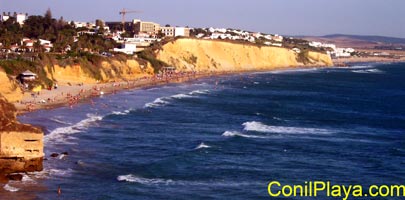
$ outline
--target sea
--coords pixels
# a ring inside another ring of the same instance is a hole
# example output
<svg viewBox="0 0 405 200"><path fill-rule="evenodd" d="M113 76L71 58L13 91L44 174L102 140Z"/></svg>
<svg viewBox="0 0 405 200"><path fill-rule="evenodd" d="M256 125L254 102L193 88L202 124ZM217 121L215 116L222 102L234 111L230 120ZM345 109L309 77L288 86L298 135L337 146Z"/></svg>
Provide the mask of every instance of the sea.
<svg viewBox="0 0 405 200"><path fill-rule="evenodd" d="M42 127L45 133L45 158L43 171L25 174L22 182L12 181L5 185L0 193L1 199L71 199L88 200L121 199L125 200L138 199L272 199L268 191L269 182L278 181L282 186L270 188L275 193L284 185L303 185L316 181L329 182L334 185L360 185L366 190L371 185L404 185L405 169L405 63L362 63L344 67L312 68L238 74L205 78L188 82L123 91L95 98L71 108L65 107L38 111L19 116L20 121ZM327 192L319 192L317 197L294 196L286 197L280 196L275 199L328 199ZM350 197L348 199L371 199L363 197L358 198ZM387 199L404 199L396 196ZM59 186L62 194L56 194ZM54 153L58 153L57 157L50 157Z"/></svg>

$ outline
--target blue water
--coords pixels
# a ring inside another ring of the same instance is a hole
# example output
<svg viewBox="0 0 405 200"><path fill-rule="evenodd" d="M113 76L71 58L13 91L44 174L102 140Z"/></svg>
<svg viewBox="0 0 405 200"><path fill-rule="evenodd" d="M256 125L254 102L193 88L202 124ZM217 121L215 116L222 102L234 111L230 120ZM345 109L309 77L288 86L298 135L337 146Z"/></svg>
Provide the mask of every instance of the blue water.
<svg viewBox="0 0 405 200"><path fill-rule="evenodd" d="M21 121L42 126L46 132L45 141L45 171L28 175L26 183L11 185L19 190L15 194L28 190L39 199L55 199L58 185L63 189L59 199L271 199L267 193L267 184L274 180L287 184L302 184L306 181L323 180L343 185L360 184L367 186L373 184L403 184L405 175L405 64L363 64L346 68L330 68L280 71L265 73L255 73L209 78L191 82L122 92L93 99L96 104L84 103L72 109L66 108L39 111L21 116ZM50 158L50 153L69 152L67 157Z"/></svg>

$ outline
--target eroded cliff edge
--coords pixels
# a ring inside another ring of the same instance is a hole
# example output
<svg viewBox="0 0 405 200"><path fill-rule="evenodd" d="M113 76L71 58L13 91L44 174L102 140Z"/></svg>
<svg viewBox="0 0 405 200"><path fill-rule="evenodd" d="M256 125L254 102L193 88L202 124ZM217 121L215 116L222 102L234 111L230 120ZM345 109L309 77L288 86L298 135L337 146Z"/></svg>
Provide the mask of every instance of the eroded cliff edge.
<svg viewBox="0 0 405 200"><path fill-rule="evenodd" d="M333 63L330 56L326 54L318 52L307 52L303 55L292 50L280 47L260 46L250 44L234 43L226 41L193 39L183 38L168 43L162 46L162 48L156 51L157 59L165 62L181 70L190 71L252 71L267 70L290 67L317 66L331 66ZM304 56L305 60L300 59Z"/></svg>
<svg viewBox="0 0 405 200"><path fill-rule="evenodd" d="M19 172L24 172L41 171L43 167L42 163L44 154L43 151L43 132L38 128L25 124L19 123L16 118L16 109L13 104L9 103L4 97L0 95L0 175Z"/></svg>

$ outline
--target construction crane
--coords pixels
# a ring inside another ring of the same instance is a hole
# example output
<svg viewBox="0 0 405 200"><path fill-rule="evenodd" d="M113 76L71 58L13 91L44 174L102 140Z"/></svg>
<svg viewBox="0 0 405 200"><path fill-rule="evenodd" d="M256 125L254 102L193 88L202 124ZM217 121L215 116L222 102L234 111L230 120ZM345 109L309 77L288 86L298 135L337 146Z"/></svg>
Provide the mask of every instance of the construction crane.
<svg viewBox="0 0 405 200"><path fill-rule="evenodd" d="M129 13L140 13L143 11L134 11L136 10L132 11L129 11L124 8L118 13L121 15L122 15L122 24L123 32L125 32L125 15Z"/></svg>

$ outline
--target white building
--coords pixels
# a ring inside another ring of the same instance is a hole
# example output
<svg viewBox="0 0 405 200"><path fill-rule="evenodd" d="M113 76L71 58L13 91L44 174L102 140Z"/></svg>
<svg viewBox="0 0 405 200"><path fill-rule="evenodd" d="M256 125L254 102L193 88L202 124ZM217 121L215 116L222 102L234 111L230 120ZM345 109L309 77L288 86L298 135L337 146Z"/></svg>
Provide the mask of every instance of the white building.
<svg viewBox="0 0 405 200"><path fill-rule="evenodd" d="M132 43L124 43L122 46L122 48L114 48L114 51L117 52L121 52L127 54L134 54L136 51L136 44Z"/></svg>
<svg viewBox="0 0 405 200"><path fill-rule="evenodd" d="M175 27L160 27L160 30L165 36L172 37L175 35Z"/></svg>
<svg viewBox="0 0 405 200"><path fill-rule="evenodd" d="M27 14L24 14L20 13L16 15L16 22L20 24L21 25L23 25L25 21L27 18Z"/></svg>
<svg viewBox="0 0 405 200"><path fill-rule="evenodd" d="M23 25L25 21L28 17L28 14L18 13L18 15L15 11L13 15L9 14L11 13L9 11L7 15L4 11L2 16L1 14L1 21L3 21L3 22L8 20L9 19L11 18L9 17L13 17L17 20L15 21L21 25Z"/></svg>
<svg viewBox="0 0 405 200"><path fill-rule="evenodd" d="M175 27L175 37L180 36L185 37L189 37L190 35L190 29L185 27Z"/></svg>

